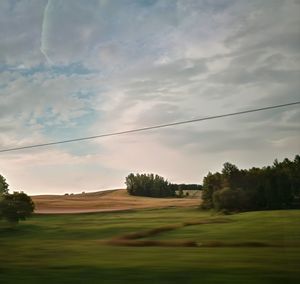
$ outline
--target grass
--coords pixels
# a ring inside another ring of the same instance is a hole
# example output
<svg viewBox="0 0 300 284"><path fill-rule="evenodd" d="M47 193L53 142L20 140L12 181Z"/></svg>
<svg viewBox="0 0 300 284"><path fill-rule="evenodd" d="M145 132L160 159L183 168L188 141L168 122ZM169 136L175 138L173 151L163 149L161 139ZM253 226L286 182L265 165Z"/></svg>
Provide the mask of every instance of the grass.
<svg viewBox="0 0 300 284"><path fill-rule="evenodd" d="M65 215L37 215L13 229L6 228L5 223L0 223L0 283L106 283L216 283L300 283L299 263L300 259L300 210L249 212L222 217L198 210L185 208L148 210L123 212ZM151 247L113 246L106 242L126 235L135 236L151 244ZM211 247L190 247L176 246L177 241L211 244ZM230 219L225 223L215 223L207 222L218 218ZM250 244L264 243L271 246L257 246ZM146 235L140 232L152 232L153 234ZM167 246L158 246L162 242ZM173 228L166 230L156 228Z"/></svg>

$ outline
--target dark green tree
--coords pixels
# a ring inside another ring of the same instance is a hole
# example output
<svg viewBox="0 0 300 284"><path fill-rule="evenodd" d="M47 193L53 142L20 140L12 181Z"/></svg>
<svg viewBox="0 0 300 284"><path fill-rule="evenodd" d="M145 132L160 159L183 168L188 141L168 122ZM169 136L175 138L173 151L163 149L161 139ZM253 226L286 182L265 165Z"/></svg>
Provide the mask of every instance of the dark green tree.
<svg viewBox="0 0 300 284"><path fill-rule="evenodd" d="M0 195L5 194L9 193L8 192L8 189L9 185L7 183L5 178L1 175L0 176Z"/></svg>
<svg viewBox="0 0 300 284"><path fill-rule="evenodd" d="M207 176L205 177L204 178L203 182L202 201L201 207L204 209L208 209L213 208L213 196L214 192L222 188L222 176L221 174L217 172L218 173L213 174L209 172Z"/></svg>
<svg viewBox="0 0 300 284"><path fill-rule="evenodd" d="M11 223L18 223L20 219L21 220L24 220L32 214L34 210L34 204L30 197L24 193L22 192L15 192L12 194L7 194L3 195L1 200L0 203L0 217L4 218L5 219Z"/></svg>
<svg viewBox="0 0 300 284"><path fill-rule="evenodd" d="M239 183L239 177L240 173L238 168L235 165L228 162L224 163L222 171L223 185L224 187L237 188Z"/></svg>

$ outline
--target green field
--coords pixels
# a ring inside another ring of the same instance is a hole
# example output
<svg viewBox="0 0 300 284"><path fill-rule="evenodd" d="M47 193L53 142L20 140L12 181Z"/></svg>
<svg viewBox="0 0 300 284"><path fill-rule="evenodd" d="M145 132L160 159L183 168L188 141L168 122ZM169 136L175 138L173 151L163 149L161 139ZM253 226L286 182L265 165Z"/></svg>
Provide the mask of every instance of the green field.
<svg viewBox="0 0 300 284"><path fill-rule="evenodd" d="M126 212L68 215L37 215L13 229L6 228L4 222L0 223L0 283L6 283L118 283L240 283L300 283L300 210L251 212L225 216L219 216L196 209L177 209L146 210ZM177 240L189 240L197 242L198 247L168 247L162 246L140 247L118 246L107 245L107 241L122 235L177 224L178 228L148 237L147 240L162 240L166 242ZM194 224L199 221L210 222L217 218L226 218L227 223ZM191 226L180 226L186 222L195 223Z"/></svg>

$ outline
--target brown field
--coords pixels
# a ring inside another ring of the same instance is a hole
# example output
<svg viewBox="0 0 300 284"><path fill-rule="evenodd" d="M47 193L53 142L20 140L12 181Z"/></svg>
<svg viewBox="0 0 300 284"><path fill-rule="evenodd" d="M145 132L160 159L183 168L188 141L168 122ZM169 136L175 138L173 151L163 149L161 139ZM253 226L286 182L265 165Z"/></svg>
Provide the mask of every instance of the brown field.
<svg viewBox="0 0 300 284"><path fill-rule="evenodd" d="M200 202L200 197L194 198L154 198L146 197L130 196L125 189L119 189L115 190L101 191L98 192L69 195L47 195L31 196L36 206L35 213L43 214L74 213L102 212L117 211L151 208L182 207L188 207L199 206Z"/></svg>

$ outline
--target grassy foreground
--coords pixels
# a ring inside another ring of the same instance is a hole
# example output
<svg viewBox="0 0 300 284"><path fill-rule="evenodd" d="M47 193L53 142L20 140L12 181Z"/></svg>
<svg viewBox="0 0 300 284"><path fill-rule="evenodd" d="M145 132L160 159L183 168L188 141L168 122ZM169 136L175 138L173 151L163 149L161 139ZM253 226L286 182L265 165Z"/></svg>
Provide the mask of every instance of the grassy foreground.
<svg viewBox="0 0 300 284"><path fill-rule="evenodd" d="M6 229L4 223L0 223L0 283L7 283L142 283L277 283L300 283L300 210L253 212L224 216L228 222L223 223L197 224L190 226L180 226L176 229L162 232L145 238L149 240L162 240L166 242L174 240L197 241L198 247L136 247L107 245L107 241L116 237L159 227L181 224L188 222L195 223L220 218L209 213L193 209L174 209L142 210L143 211L66 215L37 215L13 229ZM254 242L267 244L263 247L247 245ZM209 247L201 246L202 243L215 243L219 245ZM243 243L240 247L234 245Z"/></svg>

